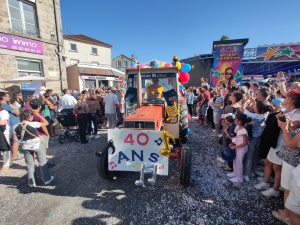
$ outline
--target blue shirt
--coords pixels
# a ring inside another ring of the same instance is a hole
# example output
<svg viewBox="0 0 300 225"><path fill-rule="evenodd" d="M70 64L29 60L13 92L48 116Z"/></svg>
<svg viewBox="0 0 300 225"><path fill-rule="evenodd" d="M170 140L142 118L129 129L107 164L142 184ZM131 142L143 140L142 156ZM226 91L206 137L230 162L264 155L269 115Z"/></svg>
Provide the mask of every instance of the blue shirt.
<svg viewBox="0 0 300 225"><path fill-rule="evenodd" d="M19 117L12 113L14 111L14 107L13 109L9 104L5 103L1 103L4 109L8 112L10 116L9 121L9 123L11 127L18 123L20 123L20 121Z"/></svg>
<svg viewBox="0 0 300 225"><path fill-rule="evenodd" d="M194 98L194 94L191 92L188 99L188 104L193 104Z"/></svg>
<svg viewBox="0 0 300 225"><path fill-rule="evenodd" d="M71 96L73 96L76 100L77 94L73 93L72 93Z"/></svg>
<svg viewBox="0 0 300 225"><path fill-rule="evenodd" d="M255 137L259 137L262 133L263 129L265 125L265 123L264 123L268 115L268 114L261 115L254 113L252 113L247 110L245 110L244 113L246 115L252 119L252 136Z"/></svg>
<svg viewBox="0 0 300 225"><path fill-rule="evenodd" d="M237 125L234 123L232 125L228 126L227 131L227 132L231 138L236 136L235 129ZM232 140L228 138L227 137L226 142L229 147L229 144L233 143L232 142Z"/></svg>

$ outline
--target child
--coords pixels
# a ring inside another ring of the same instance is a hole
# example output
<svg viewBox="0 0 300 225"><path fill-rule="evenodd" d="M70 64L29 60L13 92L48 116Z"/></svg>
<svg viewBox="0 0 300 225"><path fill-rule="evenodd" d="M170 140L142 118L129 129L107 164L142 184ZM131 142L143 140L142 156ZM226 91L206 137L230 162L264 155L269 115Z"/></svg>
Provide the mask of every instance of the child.
<svg viewBox="0 0 300 225"><path fill-rule="evenodd" d="M246 153L248 149L248 133L245 127L245 126L248 122L248 117L244 114L240 114L236 116L235 122L237 125L235 129L236 137L231 141L234 142L229 145L229 146L232 150L236 150L236 157L233 161L233 171L232 173L228 173L227 176L232 179L229 180L232 182L237 183L243 182L243 162L244 156Z"/></svg>

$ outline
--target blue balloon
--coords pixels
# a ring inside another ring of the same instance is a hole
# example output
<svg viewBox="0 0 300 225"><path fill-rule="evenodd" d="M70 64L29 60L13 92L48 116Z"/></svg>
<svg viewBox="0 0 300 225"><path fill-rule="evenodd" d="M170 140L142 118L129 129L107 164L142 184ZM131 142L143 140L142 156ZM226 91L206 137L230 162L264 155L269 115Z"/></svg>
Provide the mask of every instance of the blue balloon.
<svg viewBox="0 0 300 225"><path fill-rule="evenodd" d="M137 64L135 62L131 62L130 66L135 66Z"/></svg>
<svg viewBox="0 0 300 225"><path fill-rule="evenodd" d="M151 67L154 68L159 68L159 65L157 64L155 64Z"/></svg>
<svg viewBox="0 0 300 225"><path fill-rule="evenodd" d="M191 69L191 65L189 64L185 64L181 67L181 71L184 72L189 72Z"/></svg>
<svg viewBox="0 0 300 225"><path fill-rule="evenodd" d="M189 127L187 130L187 134L190 134L191 133L191 129Z"/></svg>
<svg viewBox="0 0 300 225"><path fill-rule="evenodd" d="M222 158L227 161L231 161L235 159L236 157L236 151L233 150L229 147L227 147L223 149L221 153Z"/></svg>
<svg viewBox="0 0 300 225"><path fill-rule="evenodd" d="M184 89L184 86L181 84L179 87L180 90Z"/></svg>

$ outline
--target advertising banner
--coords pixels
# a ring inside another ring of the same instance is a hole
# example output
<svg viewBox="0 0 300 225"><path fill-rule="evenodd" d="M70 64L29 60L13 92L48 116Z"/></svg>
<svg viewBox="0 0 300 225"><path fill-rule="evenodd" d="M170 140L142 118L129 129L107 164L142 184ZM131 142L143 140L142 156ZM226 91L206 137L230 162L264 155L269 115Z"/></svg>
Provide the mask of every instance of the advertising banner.
<svg viewBox="0 0 300 225"><path fill-rule="evenodd" d="M34 82L30 83L21 83L20 86L24 101L26 98L26 96L39 96L39 90L40 92L39 88L44 85L43 84L42 82Z"/></svg>
<svg viewBox="0 0 300 225"><path fill-rule="evenodd" d="M217 47L215 48L214 57L214 62L212 67L211 78L211 87L218 86L223 82L232 86L233 86L241 82L242 76L242 61L244 50L244 46L242 45L233 45L231 46L223 46Z"/></svg>
<svg viewBox="0 0 300 225"><path fill-rule="evenodd" d="M139 172L141 168L142 164L146 163L158 165L157 174L162 175L168 175L168 158L162 155L161 155L160 151L164 148L164 144L162 136L161 131L147 130L134 130L112 129L108 129L108 140L113 139L116 150L112 155L112 149L109 149L108 156L108 169L111 171L132 171Z"/></svg>
<svg viewBox="0 0 300 225"><path fill-rule="evenodd" d="M33 40L5 34L1 33L0 34L0 48L18 51L31 53L43 55L44 51L43 50L43 43L38 41Z"/></svg>
<svg viewBox="0 0 300 225"><path fill-rule="evenodd" d="M256 50L256 56L257 60L264 61L296 61L300 60L300 45L283 45L281 46L259 47Z"/></svg>

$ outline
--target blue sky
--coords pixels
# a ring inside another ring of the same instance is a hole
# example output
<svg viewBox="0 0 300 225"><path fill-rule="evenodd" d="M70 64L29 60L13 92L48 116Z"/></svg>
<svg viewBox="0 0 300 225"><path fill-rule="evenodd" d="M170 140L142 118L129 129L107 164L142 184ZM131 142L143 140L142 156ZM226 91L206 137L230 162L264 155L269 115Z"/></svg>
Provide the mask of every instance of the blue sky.
<svg viewBox="0 0 300 225"><path fill-rule="evenodd" d="M249 1L237 0L229 0L225 1L219 0L134 0L129 1L121 0L61 0L63 31L67 35L69 25L71 34L83 34L112 45L112 58L122 54L129 56L133 54L137 55L141 63L149 62L153 59L164 61L171 61L173 55L178 55L179 59L186 58L195 54L201 54L212 53L212 42L219 39L223 34L229 36L230 39L249 38L249 44L245 47L254 47L265 44L296 42L300 42L300 21L299 16L300 0L253 0Z"/></svg>

